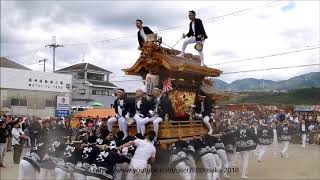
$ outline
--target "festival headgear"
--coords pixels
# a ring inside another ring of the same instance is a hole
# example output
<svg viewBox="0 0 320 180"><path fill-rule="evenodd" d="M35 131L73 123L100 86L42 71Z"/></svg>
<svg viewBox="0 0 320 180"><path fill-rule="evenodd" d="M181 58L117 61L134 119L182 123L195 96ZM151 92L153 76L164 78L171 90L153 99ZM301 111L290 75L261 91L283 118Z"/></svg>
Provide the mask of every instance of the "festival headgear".
<svg viewBox="0 0 320 180"><path fill-rule="evenodd" d="M162 89L158 86L154 86L153 90L157 90L162 91Z"/></svg>
<svg viewBox="0 0 320 180"><path fill-rule="evenodd" d="M201 90L198 94L199 97L201 97L205 98L206 96L207 95L203 92Z"/></svg>
<svg viewBox="0 0 320 180"><path fill-rule="evenodd" d="M123 94L125 93L125 90L121 88L120 88L115 91Z"/></svg>

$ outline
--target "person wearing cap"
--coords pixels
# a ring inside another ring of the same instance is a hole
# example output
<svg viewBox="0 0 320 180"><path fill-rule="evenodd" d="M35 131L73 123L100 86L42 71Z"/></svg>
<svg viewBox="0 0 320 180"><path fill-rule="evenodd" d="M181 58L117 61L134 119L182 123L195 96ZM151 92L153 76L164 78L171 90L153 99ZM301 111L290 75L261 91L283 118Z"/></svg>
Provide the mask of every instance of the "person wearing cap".
<svg viewBox="0 0 320 180"><path fill-rule="evenodd" d="M4 160L7 147L7 139L9 136L9 135L6 128L6 122L5 120L1 120L0 123L0 168L3 167L7 167L4 164Z"/></svg>
<svg viewBox="0 0 320 180"><path fill-rule="evenodd" d="M241 124L238 128L236 132L236 152L239 152L240 154L241 159L242 163L242 167L241 178L248 178L247 174L249 157L250 155L250 151L256 149L256 138L254 133L250 128L247 123L245 119L243 119L245 118L241 119Z"/></svg>
<svg viewBox="0 0 320 180"><path fill-rule="evenodd" d="M12 144L14 148L13 158L14 164L18 164L20 163L20 159L23 148L23 140L24 142L27 138L27 137L24 133L20 127L19 121L17 120L16 119L13 123L13 128L11 133L12 135Z"/></svg>
<svg viewBox="0 0 320 180"><path fill-rule="evenodd" d="M162 90L157 86L155 86L152 92L153 96L151 100L150 101L150 107L149 114L150 118L149 121L154 123L153 124L154 130L156 134L155 139L156 140L158 136L159 127L159 123L162 122L167 114L169 119L172 118L172 108L171 104L167 98L162 96Z"/></svg>
<svg viewBox="0 0 320 180"><path fill-rule="evenodd" d="M201 20L197 18L196 19L196 15L195 11L192 10L187 13L189 13L188 15L191 22L190 21L189 28L189 32L185 35L184 33L183 38L188 37L183 43L181 54L177 55L180 57L184 57L185 51L186 48L188 44L196 43L200 42L203 44L205 39L207 39L207 36ZM204 59L203 50L201 49L202 50L198 51L200 55L201 65L202 67L204 64Z"/></svg>
<svg viewBox="0 0 320 180"><path fill-rule="evenodd" d="M265 152L266 152L267 146L271 144L273 139L273 131L270 126L270 123L268 124L265 122L261 124L261 125L258 129L257 138L257 142L258 144L256 149L257 153L257 161L260 162L262 161L262 158Z"/></svg>
<svg viewBox="0 0 320 180"><path fill-rule="evenodd" d="M288 152L288 148L291 138L292 132L292 128L289 124L288 120L285 119L279 127L279 135L281 142L282 140L283 146L281 153L281 157L283 157L281 158L288 157L287 150Z"/></svg>
<svg viewBox="0 0 320 180"><path fill-rule="evenodd" d="M119 130L124 132L125 137L128 136L127 122L128 118L133 116L133 107L134 107L132 99L128 98L125 93L124 89L120 89L116 90L116 95L117 99L114 102L113 107L115 110L116 116L111 118L107 121L108 130L111 132L112 132L113 124L117 122L118 122L119 128Z"/></svg>
<svg viewBox="0 0 320 180"><path fill-rule="evenodd" d="M136 121L137 133L141 133L144 134L145 132L145 124L150 121L148 115L149 108L148 104L149 104L148 100L144 97L144 93L142 89L138 89L137 91L136 89L136 94L134 110L134 120Z"/></svg>
<svg viewBox="0 0 320 180"><path fill-rule="evenodd" d="M199 92L197 101L195 103L195 118L200 119L202 119L204 123L208 129L208 134L212 134L213 133L213 129L209 121L210 121L211 112L212 108L212 104L210 100L206 98L206 96L203 92Z"/></svg>

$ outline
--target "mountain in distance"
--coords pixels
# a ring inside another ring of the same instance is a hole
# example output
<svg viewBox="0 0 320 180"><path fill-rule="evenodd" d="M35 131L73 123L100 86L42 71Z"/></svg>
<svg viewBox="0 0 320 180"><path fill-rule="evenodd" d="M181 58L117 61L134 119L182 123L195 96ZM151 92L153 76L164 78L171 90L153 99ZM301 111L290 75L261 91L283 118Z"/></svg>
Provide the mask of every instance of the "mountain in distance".
<svg viewBox="0 0 320 180"><path fill-rule="evenodd" d="M219 79L214 78L213 80L215 88L218 90L223 91L236 91L257 90L285 90L298 89L316 87L320 87L320 72L313 72L294 77L287 80L279 81L266 80L262 79L248 78L237 80L229 84Z"/></svg>

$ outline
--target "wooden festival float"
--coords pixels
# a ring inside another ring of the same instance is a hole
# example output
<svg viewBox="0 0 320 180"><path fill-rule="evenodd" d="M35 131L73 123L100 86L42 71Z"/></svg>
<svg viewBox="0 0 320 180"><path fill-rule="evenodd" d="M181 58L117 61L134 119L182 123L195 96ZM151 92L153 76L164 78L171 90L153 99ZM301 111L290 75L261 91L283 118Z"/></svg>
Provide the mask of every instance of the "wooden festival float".
<svg viewBox="0 0 320 180"><path fill-rule="evenodd" d="M127 69L123 69L126 75L130 75L141 76L145 80L146 90L147 93L151 93L153 87L157 85L162 88L163 84L169 81L171 82L173 89L165 93L169 99L172 105L174 113L174 117L172 119L168 119L168 115L160 124L158 140L162 148L166 148L168 144L174 142L179 138L188 139L205 134L208 132L201 120L194 120L192 115L193 105L197 97L199 91L203 92L215 102L217 100L228 100L229 96L214 89L212 81L205 77L217 77L223 72L219 70L200 65L200 59L198 55L186 54L184 58L175 56L181 51L165 48L161 46L161 38L159 38L155 35L151 35L140 50L142 51L140 56L133 66ZM136 132L135 124L128 126L129 135L134 135ZM148 123L146 129L153 129L152 123Z"/></svg>

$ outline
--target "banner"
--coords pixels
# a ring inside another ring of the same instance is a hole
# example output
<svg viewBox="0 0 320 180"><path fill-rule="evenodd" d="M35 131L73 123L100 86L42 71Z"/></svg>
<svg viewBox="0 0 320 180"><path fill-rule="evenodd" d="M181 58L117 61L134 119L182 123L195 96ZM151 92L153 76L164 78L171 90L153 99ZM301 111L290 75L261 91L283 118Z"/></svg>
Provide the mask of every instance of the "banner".
<svg viewBox="0 0 320 180"><path fill-rule="evenodd" d="M146 76L146 92L147 94L151 94L154 87L159 85L159 75L155 75L148 73Z"/></svg>
<svg viewBox="0 0 320 180"><path fill-rule="evenodd" d="M294 107L294 111L313 111L313 107L309 105L295 105Z"/></svg>

